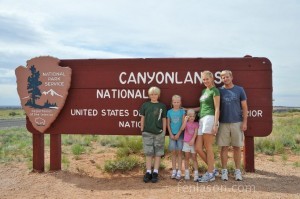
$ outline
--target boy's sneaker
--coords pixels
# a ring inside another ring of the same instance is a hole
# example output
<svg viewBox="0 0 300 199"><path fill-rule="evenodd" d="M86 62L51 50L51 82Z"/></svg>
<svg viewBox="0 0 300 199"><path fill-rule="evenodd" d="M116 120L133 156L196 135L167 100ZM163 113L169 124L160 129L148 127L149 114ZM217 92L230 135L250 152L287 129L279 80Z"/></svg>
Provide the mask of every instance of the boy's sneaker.
<svg viewBox="0 0 300 199"><path fill-rule="evenodd" d="M180 180L181 178L181 172L179 170L176 175L176 180Z"/></svg>
<svg viewBox="0 0 300 199"><path fill-rule="evenodd" d="M222 173L221 178L223 181L228 181L228 170L226 169L222 169Z"/></svg>
<svg viewBox="0 0 300 199"><path fill-rule="evenodd" d="M143 180L146 184L148 182L152 179L152 175L149 173L147 171L143 178Z"/></svg>
<svg viewBox="0 0 300 199"><path fill-rule="evenodd" d="M198 182L202 183L205 182L210 182L215 180L215 176L214 175L210 175L207 171Z"/></svg>
<svg viewBox="0 0 300 199"><path fill-rule="evenodd" d="M235 180L238 181L242 181L243 180L242 177L241 171L238 169L236 169L234 174L235 176Z"/></svg>
<svg viewBox="0 0 300 199"><path fill-rule="evenodd" d="M176 171L174 172L173 170L171 177L171 179L175 179L176 177L176 173L177 175Z"/></svg>
<svg viewBox="0 0 300 199"><path fill-rule="evenodd" d="M156 183L158 180L158 173L154 172L153 172L151 181L153 182L151 183Z"/></svg>
<svg viewBox="0 0 300 199"><path fill-rule="evenodd" d="M213 172L214 177L215 176L219 176L219 172L218 169L214 169Z"/></svg>
<svg viewBox="0 0 300 199"><path fill-rule="evenodd" d="M190 175L189 171L185 171L185 180L190 180Z"/></svg>

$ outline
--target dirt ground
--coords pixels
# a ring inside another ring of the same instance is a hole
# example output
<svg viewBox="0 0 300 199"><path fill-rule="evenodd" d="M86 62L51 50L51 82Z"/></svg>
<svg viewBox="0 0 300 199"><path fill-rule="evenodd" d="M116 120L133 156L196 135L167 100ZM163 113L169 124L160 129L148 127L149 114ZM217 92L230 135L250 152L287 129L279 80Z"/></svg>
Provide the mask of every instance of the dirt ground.
<svg viewBox="0 0 300 199"><path fill-rule="evenodd" d="M0 164L0 198L104 198L132 198L136 199L157 198L223 198L300 198L300 167L295 167L294 162L299 161L299 156L289 155L287 160L283 161L282 155L273 157L260 154L255 157L256 173L244 173L242 182L235 182L232 174L227 182L222 182L219 176L214 182L202 184L184 180L178 181L170 179L170 165L163 171L159 173L160 181L157 183L145 183L142 181L143 173L141 170L137 170L125 173L118 173L112 174L104 173L99 167L104 166L104 160L114 158L114 152L108 150L104 153L97 153L81 155L79 160L71 157L69 169L56 172L35 173L30 171L25 163L12 163Z"/></svg>

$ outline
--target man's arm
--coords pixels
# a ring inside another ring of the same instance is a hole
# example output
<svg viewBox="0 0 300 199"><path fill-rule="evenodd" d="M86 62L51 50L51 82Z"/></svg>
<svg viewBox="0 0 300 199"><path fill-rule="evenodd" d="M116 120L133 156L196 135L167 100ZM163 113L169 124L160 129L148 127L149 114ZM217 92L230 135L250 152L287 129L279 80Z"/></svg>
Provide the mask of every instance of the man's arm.
<svg viewBox="0 0 300 199"><path fill-rule="evenodd" d="M247 130L247 126L248 110L247 102L248 101L244 100L242 101L241 102L242 110L243 118L242 125L241 127L242 131L246 131Z"/></svg>

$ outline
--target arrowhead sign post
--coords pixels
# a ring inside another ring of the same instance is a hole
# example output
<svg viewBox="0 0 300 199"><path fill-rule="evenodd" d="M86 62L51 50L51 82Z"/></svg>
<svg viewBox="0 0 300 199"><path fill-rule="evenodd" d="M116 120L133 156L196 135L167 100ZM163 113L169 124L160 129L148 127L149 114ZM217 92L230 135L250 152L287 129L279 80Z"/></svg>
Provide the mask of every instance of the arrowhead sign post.
<svg viewBox="0 0 300 199"><path fill-rule="evenodd" d="M16 70L17 84L18 88L17 88L19 96L20 96L21 104L33 127L39 132L43 133L49 128L56 118L62 109L65 103L67 97L71 82L71 69L67 67L61 67L58 65L60 61L59 59L47 56L48 57L40 57L31 59L27 63L27 67L19 66Z"/></svg>
<svg viewBox="0 0 300 199"><path fill-rule="evenodd" d="M58 60L61 69L71 69L63 74L71 74L71 79L64 82L72 82L68 89L68 83L64 83L65 87L63 94L54 89L50 90L42 88L43 79L40 90L59 95L67 96L64 105L56 117L51 125L42 131L34 126L42 121L33 121L27 111L27 128L33 135L33 170L44 171L44 134L50 134L50 170L61 170L61 134L86 134L109 135L140 135L140 118L138 110L144 101L148 100L147 91L152 86L157 86L162 90L160 101L166 104L169 109L172 95L176 94L182 96L183 107L199 107L199 97L204 86L200 76L202 71L207 70L211 71L215 77L215 83L217 87L222 86L220 74L222 70L232 70L234 79L234 83L243 87L246 91L249 110L248 116L248 129L245 134L244 162L246 171L254 172L254 137L261 137L269 135L272 130L272 70L271 63L267 58L252 57L247 56L242 58L157 58L135 59L90 59ZM33 107L36 111L50 110L50 108ZM17 68L18 90L22 75L18 75ZM19 91L21 102L26 95ZM28 71L25 78L31 75ZM46 74L41 70L39 74ZM23 86L21 90L27 90ZM41 57L36 59L45 59Z"/></svg>

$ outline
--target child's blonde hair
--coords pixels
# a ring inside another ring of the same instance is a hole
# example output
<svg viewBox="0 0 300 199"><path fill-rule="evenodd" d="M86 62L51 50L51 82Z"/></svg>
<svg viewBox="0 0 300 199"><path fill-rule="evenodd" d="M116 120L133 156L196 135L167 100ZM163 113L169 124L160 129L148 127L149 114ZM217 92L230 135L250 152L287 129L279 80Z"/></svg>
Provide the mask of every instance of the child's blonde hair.
<svg viewBox="0 0 300 199"><path fill-rule="evenodd" d="M172 104L173 100L177 99L181 100L181 96L179 95L174 95L172 96L171 107L173 107L173 102Z"/></svg>
<svg viewBox="0 0 300 199"><path fill-rule="evenodd" d="M187 115L191 114L195 115L196 114L194 109L188 109L187 111Z"/></svg>
<svg viewBox="0 0 300 199"><path fill-rule="evenodd" d="M159 98L160 97L160 93L161 93L160 89L158 87L152 86L154 87L150 87L148 91L148 95L153 94L158 94Z"/></svg>

